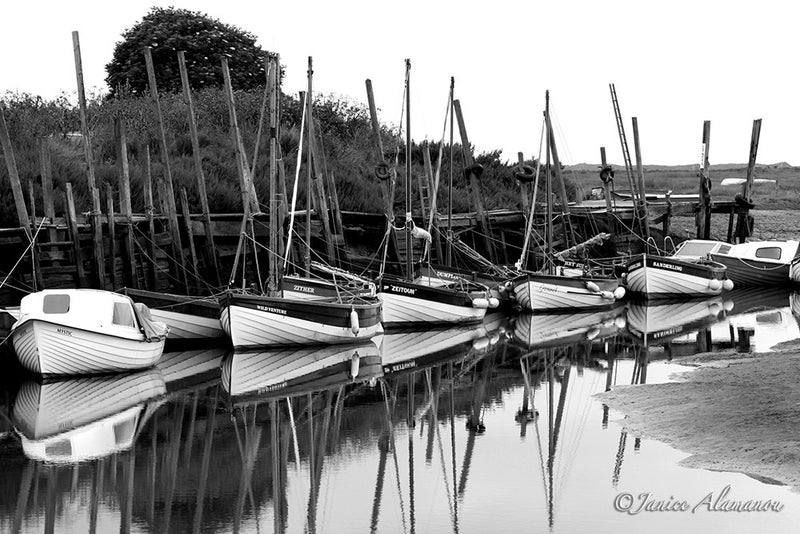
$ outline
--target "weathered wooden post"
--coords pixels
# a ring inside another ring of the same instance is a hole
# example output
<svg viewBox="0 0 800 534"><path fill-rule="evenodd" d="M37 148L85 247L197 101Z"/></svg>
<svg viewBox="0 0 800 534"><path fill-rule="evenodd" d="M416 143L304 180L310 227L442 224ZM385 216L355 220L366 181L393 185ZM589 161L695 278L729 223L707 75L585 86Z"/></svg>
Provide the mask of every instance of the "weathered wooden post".
<svg viewBox="0 0 800 534"><path fill-rule="evenodd" d="M188 199L187 195L186 188L182 187L180 191L181 208L184 221L184 224L189 242L190 255L192 262L194 278L193 284L199 291L199 283L201 279L198 272L197 263L197 255L195 245Z"/></svg>
<svg viewBox="0 0 800 534"><path fill-rule="evenodd" d="M135 250L135 239L133 231L132 205L130 183L130 175L127 145L127 137L123 118L116 117L114 121L120 196L120 210L125 220L125 246L126 256L123 262L123 269L126 282L135 288L140 288L137 272Z"/></svg>
<svg viewBox="0 0 800 534"><path fill-rule="evenodd" d="M173 253L177 259L176 272L176 278L183 281L184 287L188 287L188 282L179 225L177 218L177 210L166 135L153 63L151 48L145 47L144 52L150 92L155 106L159 133L161 157L164 173L167 209L165 214L168 218L171 237L172 237Z"/></svg>
<svg viewBox="0 0 800 534"><path fill-rule="evenodd" d="M117 289L116 263L117 253L116 235L115 228L113 190L110 184L106 181L107 219L107 226L109 235L110 265L109 264L111 282L113 291Z"/></svg>
<svg viewBox="0 0 800 534"><path fill-rule="evenodd" d="M530 211L530 195L529 188L527 183L517 179L520 187L521 201L521 205L523 213L527 215ZM523 152L518 152L518 164L522 173L523 171L524 161L524 157Z"/></svg>
<svg viewBox="0 0 800 534"><path fill-rule="evenodd" d="M184 97L187 104L189 124L198 194L201 204L208 255L206 253L207 263L207 272L211 270L217 285L221 284L219 261L214 236L206 187L206 180L202 165L202 156L200 150L195 111L188 78L188 74L185 62L185 55L183 51L178 51L178 58ZM256 172L254 167L252 172Z"/></svg>
<svg viewBox="0 0 800 534"><path fill-rule="evenodd" d="M476 217L482 241L492 263L497 264L497 259L496 253L492 239L492 233L486 213L480 187L480 183L479 178L482 171L474 162L471 151L471 146L469 141L461 108L460 101L456 99L453 103L455 115L458 125L462 143L462 149L465 165L465 173L469 181L474 205L476 210Z"/></svg>
<svg viewBox="0 0 800 534"><path fill-rule="evenodd" d="M153 186L150 150L149 144L145 148L145 180L144 185L145 207L148 223L149 253L152 266L151 275L151 291L158 291L158 267L156 253L155 228L154 211L155 213Z"/></svg>
<svg viewBox="0 0 800 534"><path fill-rule="evenodd" d="M91 221L93 232L93 245L96 281L100 289L105 289L105 264L102 238L101 213L101 207L99 191L96 184L93 162L93 153L87 119L85 94L79 38L78 32L73 30L72 35L77 83L77 87L82 136L87 173L88 189L92 199L92 208Z"/></svg>
<svg viewBox="0 0 800 534"><path fill-rule="evenodd" d="M699 188L699 210L696 217L696 225L697 231L696 235L698 239L709 239L710 235L711 209L711 183L709 175L710 127L710 121L706 120L703 125L700 171L698 175L700 179Z"/></svg>
<svg viewBox="0 0 800 534"><path fill-rule="evenodd" d="M49 140L46 136L39 139L39 159L42 188L43 208L44 216L47 220L48 227L48 241L52 243L58 240L58 233L55 227L55 213L51 163L49 147ZM56 259L52 259L52 266L60 266L61 262ZM57 252L57 247L51 247L50 252Z"/></svg>
<svg viewBox="0 0 800 534"><path fill-rule="evenodd" d="M75 207L71 182L67 182L66 187L67 217L73 248L73 252L76 269L78 287L86 287L86 278L81 247Z"/></svg>
<svg viewBox="0 0 800 534"><path fill-rule="evenodd" d="M752 204L752 191L758 147L760 137L761 119L757 119L753 121L749 158L746 180L741 195L741 204L744 205L737 207L738 215L736 227L736 236L740 242L744 242L752 233L751 222L752 220L749 214L749 210Z"/></svg>
<svg viewBox="0 0 800 534"><path fill-rule="evenodd" d="M19 224L23 228L27 228L31 225L27 210L13 149L8 131L4 113L4 105L0 103L0 141L5 155L6 165L9 176Z"/></svg>
<svg viewBox="0 0 800 534"><path fill-rule="evenodd" d="M238 172L240 177L240 181L243 203L246 213L256 214L261 212L256 192L244 151L239 128L227 59L223 58L221 62L224 81L224 85L227 107L228 107L232 138L234 146L235 156Z"/></svg>

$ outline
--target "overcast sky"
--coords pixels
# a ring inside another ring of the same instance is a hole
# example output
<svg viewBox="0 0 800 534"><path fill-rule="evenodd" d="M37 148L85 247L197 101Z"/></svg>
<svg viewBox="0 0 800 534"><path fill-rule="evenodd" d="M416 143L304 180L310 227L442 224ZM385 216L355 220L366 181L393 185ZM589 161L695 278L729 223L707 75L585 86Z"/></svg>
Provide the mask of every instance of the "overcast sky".
<svg viewBox="0 0 800 534"><path fill-rule="evenodd" d="M710 163L747 162L753 119L763 118L758 163L800 163L798 129L800 123L799 44L798 18L793 3L766 0L714 2L674 0L659 2L608 0L553 1L549 2L409 0L393 3L364 0L310 0L305 2L184 1L127 0L119 2L45 0L3 2L0 41L0 92L17 91L52 97L63 91L74 94L76 85L70 32L79 31L87 90L105 91L105 68L123 31L138 22L152 6L175 6L201 12L255 34L262 48L280 53L287 72L283 91L294 93L305 88L307 56L314 56L315 91L344 95L366 103L365 78L372 79L381 120L399 123L404 81L404 58L411 58L412 132L416 141L441 139L450 76L454 77L470 140L481 151L502 149L504 159L516 160L518 150L532 158L537 150L545 90L549 88L561 159L567 164L599 162L599 147L605 146L610 162L623 163L608 86L615 83L633 158L631 117L637 116L644 164L676 164L699 163L703 120L711 120Z"/></svg>

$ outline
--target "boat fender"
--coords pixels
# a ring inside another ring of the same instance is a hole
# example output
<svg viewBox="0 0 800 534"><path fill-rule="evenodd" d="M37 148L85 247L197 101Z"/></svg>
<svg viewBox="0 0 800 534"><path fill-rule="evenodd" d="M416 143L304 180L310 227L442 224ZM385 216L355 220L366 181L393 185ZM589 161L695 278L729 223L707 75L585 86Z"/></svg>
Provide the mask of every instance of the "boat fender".
<svg viewBox="0 0 800 534"><path fill-rule="evenodd" d="M709 282L708 286L710 290L715 291L716 291L721 289L723 285L721 281L716 279L713 279Z"/></svg>
<svg viewBox="0 0 800 534"><path fill-rule="evenodd" d="M350 316L350 322L351 330L354 336L357 336L360 330L359 320L357 311L355 309L351 309Z"/></svg>
<svg viewBox="0 0 800 534"><path fill-rule="evenodd" d="M588 340L592 340L596 338L599 334L600 333L599 329L595 327L589 330L586 335L586 339Z"/></svg>
<svg viewBox="0 0 800 534"><path fill-rule="evenodd" d="M733 281L729 279L725 279L722 283L722 288L727 291L731 291L734 287L734 283Z"/></svg>
<svg viewBox="0 0 800 534"><path fill-rule="evenodd" d="M494 345L500 340L500 336L499 332L495 332L489 337L489 341L490 345Z"/></svg>
<svg viewBox="0 0 800 534"><path fill-rule="evenodd" d="M507 292L508 290L508 289L505 284L501 284L497 286L497 289L498 293L503 294Z"/></svg>
<svg viewBox="0 0 800 534"><path fill-rule="evenodd" d="M731 300L725 300L723 303L723 307L726 312L730 312L734 307L734 302Z"/></svg>
<svg viewBox="0 0 800 534"><path fill-rule="evenodd" d="M481 351L487 348L489 344L489 338L483 336L472 341L472 345L473 349Z"/></svg>
<svg viewBox="0 0 800 534"><path fill-rule="evenodd" d="M600 292L600 290L599 286L595 283L591 281L586 281L585 285L587 289L593 292Z"/></svg>
<svg viewBox="0 0 800 534"><path fill-rule="evenodd" d="M613 292L615 299L619 300L623 298L625 296L626 292L625 288L621 286L618 286Z"/></svg>
<svg viewBox="0 0 800 534"><path fill-rule="evenodd" d="M521 170L515 172L514 175L517 180L523 183L528 183L532 182L535 176L535 172L533 167L528 165L522 165L520 168Z"/></svg>
<svg viewBox="0 0 800 534"><path fill-rule="evenodd" d="M494 297L490 297L488 300L488 306L493 309L498 307L500 303L499 299Z"/></svg>
<svg viewBox="0 0 800 534"><path fill-rule="evenodd" d="M627 324L626 318L622 316L618 316L614 321L615 325L618 329L622 329L626 328Z"/></svg>
<svg viewBox="0 0 800 534"><path fill-rule="evenodd" d="M602 298L608 300L614 300L615 298L614 293L610 291L601 291L600 293Z"/></svg>
<svg viewBox="0 0 800 534"><path fill-rule="evenodd" d="M360 364L360 357L357 350L351 355L350 370L350 379L354 379L358 376Z"/></svg>
<svg viewBox="0 0 800 534"><path fill-rule="evenodd" d="M708 309L710 316L717 316L722 310L722 308L718 302L714 302L708 305Z"/></svg>
<svg viewBox="0 0 800 534"><path fill-rule="evenodd" d="M472 300L472 304L474 308L483 309L485 309L489 307L489 300L485 298L476 298Z"/></svg>

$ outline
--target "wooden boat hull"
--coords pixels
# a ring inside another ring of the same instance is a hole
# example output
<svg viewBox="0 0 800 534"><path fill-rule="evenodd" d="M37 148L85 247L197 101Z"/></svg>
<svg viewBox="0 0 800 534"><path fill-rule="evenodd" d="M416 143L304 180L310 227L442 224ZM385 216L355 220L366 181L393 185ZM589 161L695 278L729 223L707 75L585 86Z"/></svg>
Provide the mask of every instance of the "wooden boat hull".
<svg viewBox="0 0 800 534"><path fill-rule="evenodd" d="M538 273L530 273L513 280L513 290L516 300L523 309L533 312L541 312L575 310L605 308L613 306L617 299L624 295L624 289L618 292L619 282L616 278L596 277L573 277L553 275ZM598 290L591 289L592 283Z"/></svg>
<svg viewBox="0 0 800 534"><path fill-rule="evenodd" d="M710 255L711 259L723 265L727 268L726 274L729 279L733 281L736 287L759 286L782 286L790 283L790 263L782 263L762 261L755 259L748 259L712 253Z"/></svg>
<svg viewBox="0 0 800 534"><path fill-rule="evenodd" d="M629 262L626 267L628 291L645 298L686 297L696 297L715 296L721 294L725 285L726 269L724 265L712 262L699 263L668 257L655 256L645 254Z"/></svg>
<svg viewBox="0 0 800 534"><path fill-rule="evenodd" d="M478 296L467 292L427 286L403 280L387 279L380 284L378 296L383 306L383 326L389 327L435 326L476 323L483 320L487 307L479 307L474 304Z"/></svg>
<svg viewBox="0 0 800 534"><path fill-rule="evenodd" d="M110 335L72 327L67 327L54 323L37 319L29 319L15 325L12 334L12 341L19 361L29 371L43 375L77 375L128 371L152 367L161 357L165 341L164 337L151 341L145 341L144 337L137 339Z"/></svg>
<svg viewBox="0 0 800 534"><path fill-rule="evenodd" d="M228 294L224 299L221 311L221 321L223 328L229 336L235 349L280 347L306 345L350 343L368 340L382 331L381 320L381 303L377 300L359 300L353 303L340 303ZM354 310L358 318L357 326L353 324L350 316Z"/></svg>
<svg viewBox="0 0 800 534"><path fill-rule="evenodd" d="M215 298L209 297L191 297L125 288L121 292L129 296L135 302L140 302L146 305L154 319L163 322L169 326L168 340L224 339L226 335L219 322L219 305Z"/></svg>

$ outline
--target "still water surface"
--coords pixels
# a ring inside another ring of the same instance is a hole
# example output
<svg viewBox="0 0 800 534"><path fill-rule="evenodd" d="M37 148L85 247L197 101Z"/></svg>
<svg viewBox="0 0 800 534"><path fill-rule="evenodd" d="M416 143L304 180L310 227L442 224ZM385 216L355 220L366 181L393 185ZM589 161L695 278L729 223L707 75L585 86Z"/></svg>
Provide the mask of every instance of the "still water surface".
<svg viewBox="0 0 800 534"><path fill-rule="evenodd" d="M222 347L167 352L156 369L130 374L39 382L15 372L9 355L2 354L4 382L0 386L0 532L275 532L364 533L605 532L790 532L800 521L800 496L788 488L740 474L690 469L677 465L687 455L659 442L626 434L621 415L605 408L593 395L622 384L663 382L686 368L670 363L672 357L708 350L766 350L777 343L800 338L795 294L760 290L707 300L645 306L636 304L594 314L491 316L480 327L386 334L378 343L308 350L233 353ZM782 512L715 512L702 505L696 511L623 513L613 503L627 492L634 499L649 491L653 500L685 501L692 507L726 491L728 500L780 500Z"/></svg>

